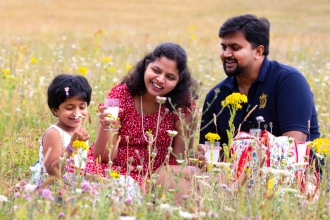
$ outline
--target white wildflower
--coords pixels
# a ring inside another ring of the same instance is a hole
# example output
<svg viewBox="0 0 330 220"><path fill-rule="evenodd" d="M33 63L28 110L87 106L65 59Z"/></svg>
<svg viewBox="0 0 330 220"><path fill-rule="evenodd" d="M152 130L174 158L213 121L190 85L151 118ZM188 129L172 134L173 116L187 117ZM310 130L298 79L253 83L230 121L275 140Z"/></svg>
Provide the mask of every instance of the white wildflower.
<svg viewBox="0 0 330 220"><path fill-rule="evenodd" d="M265 122L265 121L263 117L264 116L257 116L256 118L257 122Z"/></svg>
<svg viewBox="0 0 330 220"><path fill-rule="evenodd" d="M206 179L210 177L208 176L204 176L196 175L195 178L198 179Z"/></svg>
<svg viewBox="0 0 330 220"><path fill-rule="evenodd" d="M232 212L236 212L236 210L230 207L226 206L225 205L224 211Z"/></svg>
<svg viewBox="0 0 330 220"><path fill-rule="evenodd" d="M307 162L298 162L291 165L299 168L301 168L305 166L310 164Z"/></svg>
<svg viewBox="0 0 330 220"><path fill-rule="evenodd" d="M287 170L282 170L272 169L270 172L275 175L278 175L287 176L287 177L292 175L292 173Z"/></svg>
<svg viewBox="0 0 330 220"><path fill-rule="evenodd" d="M119 220L135 220L138 219L134 216L121 216L120 215Z"/></svg>
<svg viewBox="0 0 330 220"><path fill-rule="evenodd" d="M176 160L178 164L181 164L185 162L185 160L182 160L178 159Z"/></svg>
<svg viewBox="0 0 330 220"><path fill-rule="evenodd" d="M173 209L172 206L171 206L168 204L161 204L159 207L159 209L167 212L172 212Z"/></svg>
<svg viewBox="0 0 330 220"><path fill-rule="evenodd" d="M173 130L167 130L168 135L171 137L175 137L178 133L177 131Z"/></svg>
<svg viewBox="0 0 330 220"><path fill-rule="evenodd" d="M33 192L37 187L37 185L30 184L26 184L24 187L24 191L27 192Z"/></svg>
<svg viewBox="0 0 330 220"><path fill-rule="evenodd" d="M223 162L218 162L214 163L215 166L219 168L229 168L231 165L231 163Z"/></svg>
<svg viewBox="0 0 330 220"><path fill-rule="evenodd" d="M299 191L295 189L291 188L282 188L281 191L284 192L295 194L299 193Z"/></svg>
<svg viewBox="0 0 330 220"><path fill-rule="evenodd" d="M156 101L160 104L166 103L165 102L167 98L165 97L157 96L156 99Z"/></svg>
<svg viewBox="0 0 330 220"><path fill-rule="evenodd" d="M183 218L184 219L192 219L196 217L196 215L188 212L180 211L179 212L179 216Z"/></svg>
<svg viewBox="0 0 330 220"><path fill-rule="evenodd" d="M7 197L3 196L4 195L0 195L0 202L7 202L8 201Z"/></svg>

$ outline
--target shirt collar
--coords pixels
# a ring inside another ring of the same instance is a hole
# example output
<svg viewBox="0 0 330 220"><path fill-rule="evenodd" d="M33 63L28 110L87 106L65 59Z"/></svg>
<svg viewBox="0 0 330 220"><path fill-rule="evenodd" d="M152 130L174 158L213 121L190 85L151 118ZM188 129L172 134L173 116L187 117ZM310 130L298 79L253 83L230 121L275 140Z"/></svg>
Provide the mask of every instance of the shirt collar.
<svg viewBox="0 0 330 220"><path fill-rule="evenodd" d="M269 66L269 61L267 57L265 57L265 58L260 69L259 75L256 81L263 82L265 81L267 74ZM234 92L234 91L238 91L237 84L237 82L236 77L235 77L231 76L233 77L228 77L224 80L223 85L224 86L228 88L230 90Z"/></svg>

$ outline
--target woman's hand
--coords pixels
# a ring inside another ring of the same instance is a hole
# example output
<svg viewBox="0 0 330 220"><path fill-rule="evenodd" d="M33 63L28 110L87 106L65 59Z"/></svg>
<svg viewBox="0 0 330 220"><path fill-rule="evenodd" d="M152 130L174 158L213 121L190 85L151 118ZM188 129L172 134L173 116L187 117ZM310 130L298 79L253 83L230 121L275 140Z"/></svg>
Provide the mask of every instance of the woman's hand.
<svg viewBox="0 0 330 220"><path fill-rule="evenodd" d="M104 110L108 108L105 106L99 106L98 108L99 112L98 116L99 122L103 129L116 129L120 128L121 123L120 120L114 119L108 117L108 113L105 113ZM119 113L124 111L120 108L119 111Z"/></svg>

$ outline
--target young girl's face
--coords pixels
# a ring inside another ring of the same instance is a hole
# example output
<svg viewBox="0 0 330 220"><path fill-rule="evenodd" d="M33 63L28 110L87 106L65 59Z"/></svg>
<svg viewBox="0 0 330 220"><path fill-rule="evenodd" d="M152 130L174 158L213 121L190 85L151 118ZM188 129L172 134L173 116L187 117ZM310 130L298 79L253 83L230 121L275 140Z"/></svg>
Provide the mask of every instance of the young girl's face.
<svg viewBox="0 0 330 220"><path fill-rule="evenodd" d="M164 96L175 88L179 80L179 73L177 67L176 61L165 58L167 57L162 56L161 58L157 59L153 62L148 65L146 71L145 70L144 80L147 92L148 93L153 96Z"/></svg>
<svg viewBox="0 0 330 220"><path fill-rule="evenodd" d="M63 128L67 128L68 130L73 129L73 130L77 127L82 123L84 117L88 116L88 107L87 102L82 100L77 97L68 97L64 102L60 104L59 109L53 109L54 114L58 117L59 120L58 125ZM83 116L83 117L79 117L79 116Z"/></svg>

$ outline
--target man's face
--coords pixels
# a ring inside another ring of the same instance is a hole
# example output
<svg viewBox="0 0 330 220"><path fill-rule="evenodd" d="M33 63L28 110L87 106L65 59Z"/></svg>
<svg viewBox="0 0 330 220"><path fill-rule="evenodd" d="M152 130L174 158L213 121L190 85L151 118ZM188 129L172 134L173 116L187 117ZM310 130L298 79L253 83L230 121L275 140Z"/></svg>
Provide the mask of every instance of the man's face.
<svg viewBox="0 0 330 220"><path fill-rule="evenodd" d="M254 49L252 49L252 45L245 39L243 32L239 31L234 33L225 35L222 39L221 45L222 49L220 56L222 61L224 70L227 76L237 76L243 73L244 75L248 74L250 66L252 65L254 58Z"/></svg>

